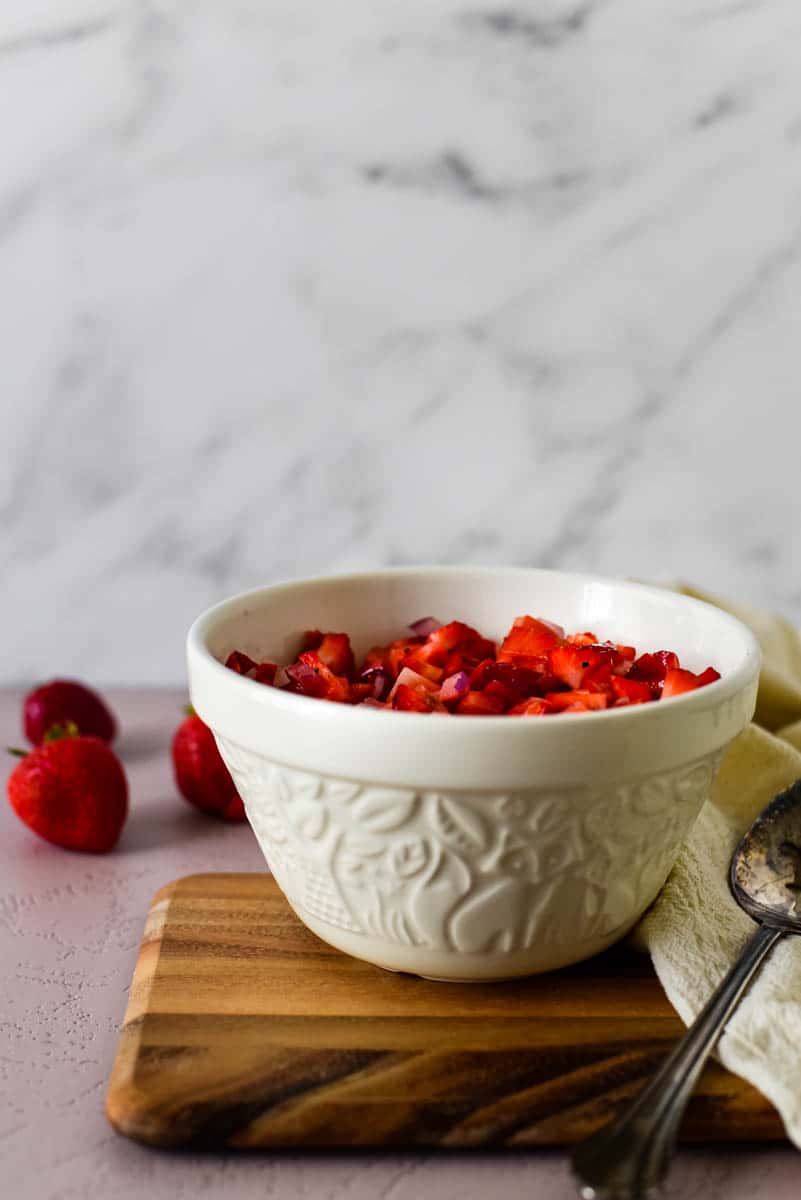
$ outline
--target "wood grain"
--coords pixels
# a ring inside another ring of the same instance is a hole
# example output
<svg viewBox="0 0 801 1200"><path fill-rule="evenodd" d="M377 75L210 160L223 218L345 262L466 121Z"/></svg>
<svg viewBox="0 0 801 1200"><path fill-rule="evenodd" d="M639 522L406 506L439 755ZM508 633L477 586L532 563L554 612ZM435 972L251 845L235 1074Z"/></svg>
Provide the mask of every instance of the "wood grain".
<svg viewBox="0 0 801 1200"><path fill-rule="evenodd" d="M108 1117L119 1132L152 1145L208 1147L533 1147L570 1143L596 1129L641 1085L682 1030L645 957L619 947L573 968L509 984L447 984L390 974L346 956L322 943L298 921L267 874L216 874L183 878L156 893L149 914L107 1098ZM681 1132L684 1140L777 1139L784 1137L778 1115L757 1091L713 1063L703 1075Z"/></svg>

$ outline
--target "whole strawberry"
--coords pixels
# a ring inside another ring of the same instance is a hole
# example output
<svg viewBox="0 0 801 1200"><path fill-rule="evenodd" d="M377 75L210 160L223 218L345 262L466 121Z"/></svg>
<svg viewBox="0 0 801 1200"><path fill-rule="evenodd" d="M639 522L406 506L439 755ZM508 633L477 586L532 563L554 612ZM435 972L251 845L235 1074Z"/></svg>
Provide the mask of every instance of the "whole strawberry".
<svg viewBox="0 0 801 1200"><path fill-rule="evenodd" d="M172 755L176 781L179 791L194 806L227 821L237 822L245 820L244 806L229 772L222 759L210 728L189 708L188 715L177 730L172 743Z"/></svg>
<svg viewBox="0 0 801 1200"><path fill-rule="evenodd" d="M23 709L23 721L25 737L34 745L41 745L47 733L53 726L65 726L69 723L74 724L82 735L98 737L107 742L113 741L117 731L116 720L101 697L82 683L73 680L55 679L36 688L25 699Z"/></svg>
<svg viewBox="0 0 801 1200"><path fill-rule="evenodd" d="M127 815L128 803L128 786L121 763L106 743L98 737L79 735L74 725L66 729L54 728L48 734L44 744L25 755L8 779L7 790L10 804L22 821L45 840L68 849L99 853L111 850L118 840Z"/></svg>

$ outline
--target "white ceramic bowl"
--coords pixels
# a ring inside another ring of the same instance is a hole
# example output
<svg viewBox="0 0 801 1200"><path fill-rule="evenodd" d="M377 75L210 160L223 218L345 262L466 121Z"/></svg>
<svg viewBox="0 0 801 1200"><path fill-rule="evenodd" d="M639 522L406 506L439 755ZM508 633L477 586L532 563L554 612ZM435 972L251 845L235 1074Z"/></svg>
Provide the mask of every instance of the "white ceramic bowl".
<svg viewBox="0 0 801 1200"><path fill-rule="evenodd" d="M705 799L726 746L750 719L754 708L760 657L754 637L738 620L708 605L661 589L581 575L521 568L405 568L287 583L236 596L201 615L188 634L191 703L213 730L274 876L301 920L322 939L348 953L387 968L448 980L498 979L551 970L600 952L629 930L660 890ZM715 665L723 678L698 691L650 705L542 718L447 717L344 706L286 693L239 676L221 664L234 647L260 659L290 662L307 627L348 631L358 654L400 635L409 622L426 615L469 621L489 636L501 637L516 616L526 612L646 650L673 648L690 670Z"/></svg>

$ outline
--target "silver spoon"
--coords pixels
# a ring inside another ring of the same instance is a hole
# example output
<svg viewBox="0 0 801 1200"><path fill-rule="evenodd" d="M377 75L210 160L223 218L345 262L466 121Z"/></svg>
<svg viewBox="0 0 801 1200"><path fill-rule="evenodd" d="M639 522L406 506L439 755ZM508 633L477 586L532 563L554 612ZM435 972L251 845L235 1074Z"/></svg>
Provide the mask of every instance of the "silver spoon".
<svg viewBox="0 0 801 1200"><path fill-rule="evenodd" d="M578 1146L572 1156L572 1168L583 1200L644 1200L664 1183L681 1118L706 1060L763 959L784 933L801 933L801 779L775 798L760 814L734 851L730 868L730 886L737 901L759 925L738 958L652 1080L622 1114Z"/></svg>

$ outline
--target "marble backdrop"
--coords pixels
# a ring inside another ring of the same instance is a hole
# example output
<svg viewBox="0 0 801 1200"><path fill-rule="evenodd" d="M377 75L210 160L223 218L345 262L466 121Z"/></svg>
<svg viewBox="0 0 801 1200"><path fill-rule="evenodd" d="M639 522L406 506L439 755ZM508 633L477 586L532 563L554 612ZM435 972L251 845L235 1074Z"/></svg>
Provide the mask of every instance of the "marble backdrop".
<svg viewBox="0 0 801 1200"><path fill-rule="evenodd" d="M801 7L796 0L360 0L6 0L0 8L0 213L2 678L24 680L58 670L105 681L180 681L185 627L200 608L234 590L293 575L396 562L514 562L654 577L681 576L801 618L798 527L801 438Z"/></svg>

